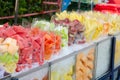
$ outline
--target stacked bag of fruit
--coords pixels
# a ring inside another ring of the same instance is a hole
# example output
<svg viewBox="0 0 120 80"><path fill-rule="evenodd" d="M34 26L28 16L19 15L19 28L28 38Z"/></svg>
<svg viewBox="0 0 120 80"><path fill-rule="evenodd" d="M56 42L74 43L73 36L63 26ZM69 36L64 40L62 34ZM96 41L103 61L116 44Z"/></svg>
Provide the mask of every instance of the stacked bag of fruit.
<svg viewBox="0 0 120 80"><path fill-rule="evenodd" d="M19 56L18 51L19 47L17 43L17 40L14 39L9 36L12 36L10 35L14 33L9 34L7 31L11 31L10 26L6 24L4 25L2 26L4 27L0 27L0 32L1 30L0 37L0 66L5 66L3 67L4 69L4 70L10 73L14 72L17 66L18 65L16 65L19 59ZM4 31L4 35L3 33Z"/></svg>
<svg viewBox="0 0 120 80"><path fill-rule="evenodd" d="M81 36L81 40L82 38L83 42L88 41L86 42L90 42L104 36L107 36L109 34L113 34L120 31L120 26L119 28L120 24L119 22L120 20L120 16L116 14L112 14L108 13L104 14L99 12L84 12L80 13L74 12L68 12L64 11L59 14L57 12L56 17L54 21L55 24L60 24L69 26L70 24L70 26L73 25L71 26L75 25L75 27L69 27L69 42L71 42L71 38L74 40L76 36L75 35L76 35L75 31L77 30L78 32L76 33L84 34ZM72 34L72 37L71 37L71 33L75 33L74 37Z"/></svg>
<svg viewBox="0 0 120 80"><path fill-rule="evenodd" d="M93 78L94 62L95 58L94 60L94 50L96 49L92 48L90 49L85 52L81 52L77 55L76 62L76 80L92 80Z"/></svg>
<svg viewBox="0 0 120 80"><path fill-rule="evenodd" d="M55 18L52 20L56 25L60 25L64 26L68 28L68 45L71 45L75 43L80 44L80 43L84 43L85 42L84 35L83 36L85 29L85 28L83 24L77 19L75 19L73 14L70 14L65 11L59 14L57 13ZM71 15L71 19L70 17Z"/></svg>
<svg viewBox="0 0 120 80"><path fill-rule="evenodd" d="M68 29L64 27L61 26L57 26L57 28L54 23L41 20L37 21L33 22L33 23L32 27L36 27L42 29L44 31L46 31L45 38L45 47L44 45L45 51L45 56L46 58L44 59L49 60L52 55L54 55L54 52L56 54L57 52L58 54L61 48L62 47L68 46L67 45L68 41Z"/></svg>
<svg viewBox="0 0 120 80"><path fill-rule="evenodd" d="M33 67L33 63L34 64L40 65L43 64L44 60L44 40L42 31L39 30L41 29L31 28L33 29L27 28L25 28L21 26L9 26L7 23L5 24L1 27L0 28L1 33L0 34L0 66L3 66L6 71L10 73L12 73L16 71L17 72L24 70L24 69Z"/></svg>

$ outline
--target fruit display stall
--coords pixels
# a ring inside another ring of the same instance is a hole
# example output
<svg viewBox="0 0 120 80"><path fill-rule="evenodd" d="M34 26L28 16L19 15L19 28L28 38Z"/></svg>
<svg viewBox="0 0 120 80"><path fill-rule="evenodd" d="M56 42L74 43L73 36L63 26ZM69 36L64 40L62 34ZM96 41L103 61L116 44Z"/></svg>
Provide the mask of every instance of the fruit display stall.
<svg viewBox="0 0 120 80"><path fill-rule="evenodd" d="M85 80L92 80L99 79L109 73L109 77L110 76L113 69L112 64L114 49L114 38L118 35L116 35L120 30L119 26L120 16L116 14L93 12L92 11L79 13L75 12L70 12L64 11L60 13L57 13L53 16L52 17L50 22L43 20L37 20L33 22L31 26L27 27L19 25L10 25L7 23L3 24L0 28L1 33L0 34L0 74L1 72L0 78L4 78L7 74L9 75L5 78L8 78L23 80L80 80L78 79ZM119 59L117 58L119 54L119 36L117 40L118 45L116 45L116 56L115 60L117 67L119 64Z"/></svg>

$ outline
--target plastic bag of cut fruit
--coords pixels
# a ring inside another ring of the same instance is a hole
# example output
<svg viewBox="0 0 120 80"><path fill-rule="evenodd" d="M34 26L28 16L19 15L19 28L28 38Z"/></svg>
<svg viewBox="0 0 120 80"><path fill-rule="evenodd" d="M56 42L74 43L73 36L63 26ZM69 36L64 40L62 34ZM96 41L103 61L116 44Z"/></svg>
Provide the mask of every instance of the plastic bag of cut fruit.
<svg viewBox="0 0 120 80"><path fill-rule="evenodd" d="M32 28L31 31L32 45L32 63L42 65L44 62L44 35L43 31L42 31L38 28Z"/></svg>
<svg viewBox="0 0 120 80"><path fill-rule="evenodd" d="M68 45L71 45L75 43L84 43L85 41L83 34L84 30L85 32L85 27L79 22L80 21L76 19L74 20L70 20L70 19L66 17L62 19L58 20L60 19L56 19L61 16L56 16L58 17L54 16L53 15L52 20L56 25L56 26L61 25L62 26L66 26L68 29ZM67 15L69 14L64 13ZM61 12L61 14L62 14L62 13Z"/></svg>
<svg viewBox="0 0 120 80"><path fill-rule="evenodd" d="M85 31L85 27L77 20L72 21L69 25L69 34L68 32L69 36L69 45L73 44L74 43L84 43L85 42L83 32Z"/></svg>
<svg viewBox="0 0 120 80"><path fill-rule="evenodd" d="M44 44L43 40L44 42L42 34L39 28L31 28L28 32L26 36L24 36L24 40L22 42L20 41L22 40L18 40L20 44L20 42L23 44L25 47L19 50L19 59L16 71L18 72L22 70L32 68L32 67L37 66L43 64L44 60L43 57L44 59L43 55L44 57L43 52L44 54L44 47L43 44ZM26 46L24 45L28 45L29 46ZM34 63L34 66L33 65Z"/></svg>
<svg viewBox="0 0 120 80"><path fill-rule="evenodd" d="M85 43L85 39L84 34L85 29L84 25L77 20L75 20L73 21L74 25L74 29L75 27L77 31L76 30L77 34L75 36L75 43L80 44Z"/></svg>
<svg viewBox="0 0 120 80"><path fill-rule="evenodd" d="M42 30L47 31L51 30L49 31L53 31L55 26L54 23L46 21L47 20L34 20L33 25L32 23L32 27L37 27L41 29Z"/></svg>
<svg viewBox="0 0 120 80"><path fill-rule="evenodd" d="M68 20L70 19L61 20L57 20L57 19L56 15L55 15L51 17L51 23L52 21L55 25L55 30L54 28L55 33L61 35L61 47L65 47L68 46L68 26L70 21Z"/></svg>
<svg viewBox="0 0 120 80"><path fill-rule="evenodd" d="M86 31L85 29L85 34L84 34L87 42L91 42L90 41L98 39L100 37L103 30L103 24L97 20L93 18L94 19L90 18L86 18L85 21L86 25L85 23ZM90 24L92 24L92 28L91 25ZM98 24L99 24L99 25L98 26Z"/></svg>
<svg viewBox="0 0 120 80"><path fill-rule="evenodd" d="M3 66L3 69L8 73L14 73L17 66L17 65L19 58L18 50L19 48L16 40L11 38L5 38L7 39L0 38L0 66Z"/></svg>
<svg viewBox="0 0 120 80"><path fill-rule="evenodd" d="M49 60L51 57L54 52L55 54L55 47L56 35L55 36L54 32L45 32L44 37L45 43L44 41L44 45L45 55L44 53L45 60Z"/></svg>
<svg viewBox="0 0 120 80"><path fill-rule="evenodd" d="M54 51L55 55L57 52L58 54L61 48L61 35L57 34L55 34L55 53Z"/></svg>
<svg viewBox="0 0 120 80"><path fill-rule="evenodd" d="M66 27L58 25L58 26L55 27L55 33L59 35L61 35L61 47L63 47L63 48L67 46L68 46L68 27Z"/></svg>
<svg viewBox="0 0 120 80"><path fill-rule="evenodd" d="M44 20L36 20L38 21L34 21L32 26L35 27L36 27L42 30L43 31L44 41L44 51L45 49L44 56L45 60L49 60L51 57L54 52L55 54L55 43L56 39L55 41L56 37L56 36L54 32L54 27L55 27L54 23L51 23Z"/></svg>
<svg viewBox="0 0 120 80"><path fill-rule="evenodd" d="M19 52L19 60L17 66L16 72L19 72L27 68L31 68L32 66L32 51L33 47L32 44L32 40L30 36L26 36L26 35L22 37L18 35L17 35L13 37L16 38L17 38L18 43L20 47ZM22 48L22 46L23 46L23 47Z"/></svg>
<svg viewBox="0 0 120 80"><path fill-rule="evenodd" d="M75 65L76 69L75 67L76 71L76 80L92 80L93 78L93 76L94 66L95 68L94 63L94 57L95 51L93 50L95 50L93 46L93 48L89 47L89 48L77 54L76 59L76 67Z"/></svg>

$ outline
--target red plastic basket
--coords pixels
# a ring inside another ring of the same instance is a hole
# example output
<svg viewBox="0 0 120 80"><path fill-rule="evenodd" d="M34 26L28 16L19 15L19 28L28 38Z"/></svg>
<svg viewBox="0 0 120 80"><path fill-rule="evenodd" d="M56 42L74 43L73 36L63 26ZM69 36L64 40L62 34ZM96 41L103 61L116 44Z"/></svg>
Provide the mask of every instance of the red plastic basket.
<svg viewBox="0 0 120 80"><path fill-rule="evenodd" d="M118 4L96 4L95 8L94 9L95 11L106 12L115 13L120 14L120 5Z"/></svg>
<svg viewBox="0 0 120 80"><path fill-rule="evenodd" d="M120 4L120 0L109 0L109 3L116 4Z"/></svg>

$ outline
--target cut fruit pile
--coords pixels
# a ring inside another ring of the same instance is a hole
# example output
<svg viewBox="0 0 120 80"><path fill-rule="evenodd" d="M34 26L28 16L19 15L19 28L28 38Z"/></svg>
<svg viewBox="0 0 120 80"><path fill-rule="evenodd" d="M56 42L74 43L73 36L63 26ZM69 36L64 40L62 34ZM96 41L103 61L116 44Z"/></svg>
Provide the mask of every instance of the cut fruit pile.
<svg viewBox="0 0 120 80"><path fill-rule="evenodd" d="M0 32L0 62L3 67L4 65L5 70L10 73L11 73L15 72L15 68L17 72L18 72L26 68L30 68L34 65L32 64L42 65L44 62L44 60L49 60L53 53L54 53L58 52L61 48L61 36L52 32L46 32L37 28L25 28L21 26L9 26L7 23L0 27L1 34Z"/></svg>
<svg viewBox="0 0 120 80"><path fill-rule="evenodd" d="M0 54L1 52L0 57L0 65L4 66L4 68L7 72L11 73L9 72L14 72L17 66L16 64L17 64L19 57L18 52L18 48L19 48L17 44L17 41L16 40L11 38L6 38L4 41L4 38L0 38Z"/></svg>
<svg viewBox="0 0 120 80"><path fill-rule="evenodd" d="M6 61L6 63L7 64L3 65L4 67L10 70L11 69L12 71L8 71L7 69L7 72L13 72L16 70L12 70L16 68L17 73L18 72L27 67L32 67L32 63L36 63L41 64L44 62L44 55L43 57L44 52L43 47L44 47L44 43L41 41L43 41L42 34L41 35L40 31L36 33L37 35L34 34L32 29L23 28L22 26L12 26L12 27L7 24L7 23L3 25L4 26L0 28L1 34L0 32L1 42L0 48L1 50L0 54L3 55L3 56L1 56L0 55L1 59L0 59L1 61L3 57L4 56L5 56L5 59L8 59L1 62ZM18 67L13 68L14 66L13 67L9 65L8 64L9 64L13 65L11 64L13 61L15 57L15 62L14 62L15 64L14 65ZM3 41L2 42L2 37L5 40ZM16 54L17 52L18 54L18 55ZM5 66L6 65L7 65L9 66ZM10 59L12 60L9 60ZM7 58L6 57L7 56Z"/></svg>
<svg viewBox="0 0 120 80"><path fill-rule="evenodd" d="M59 39L59 40L56 40L56 46L60 46L59 44L61 43L61 45L62 47L66 47L68 45L68 28L67 27L63 27L63 26L55 26L55 24L51 22L48 22L48 21L42 21L42 20L41 21L35 21L35 22L34 21L32 27L39 27L41 29L45 31L48 31L48 32L54 32L55 34L59 36L56 36L56 39ZM60 41L60 39L59 38L61 37L62 38L62 41ZM60 35L62 35L60 36ZM61 42L62 42L62 43ZM57 44L58 44L58 45Z"/></svg>
<svg viewBox="0 0 120 80"><path fill-rule="evenodd" d="M65 11L60 13L58 13L60 14L56 13L55 22L54 20L55 24L69 25L68 24L68 22L75 21L73 20L78 20L83 26L84 24L84 28L83 29L81 28L83 30L85 28L84 34L86 41L91 41L97 39L102 36L108 35L109 34L113 34L120 31L120 22L119 24L120 20L120 16L116 14L112 14L108 13L104 14L99 12L82 12L84 13L70 12ZM63 24L64 23L66 24Z"/></svg>
<svg viewBox="0 0 120 80"><path fill-rule="evenodd" d="M66 18L62 20L57 20L55 19L53 20L56 25L60 25L64 26L68 28L68 44L71 45L75 43L84 43L85 42L83 34L85 29L83 25L76 19L72 21L71 21L67 18Z"/></svg>

